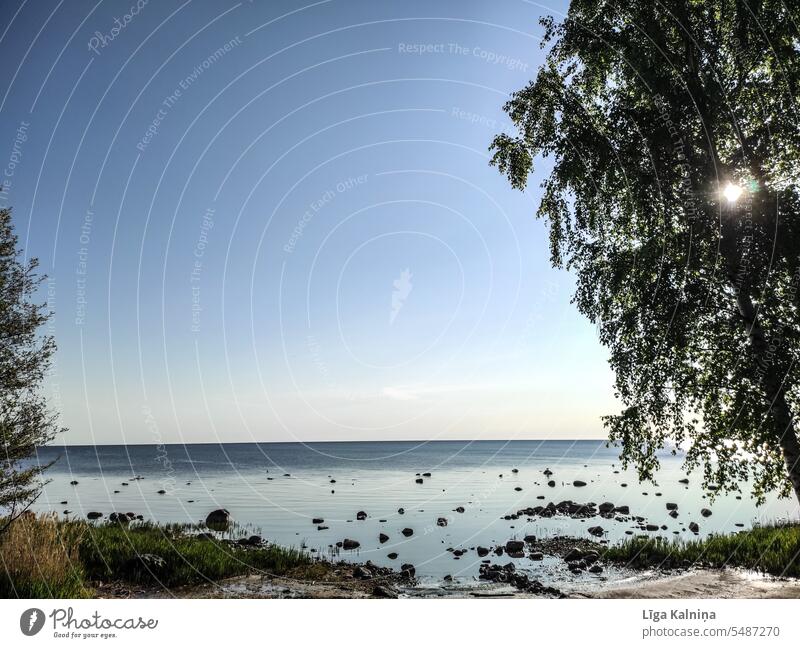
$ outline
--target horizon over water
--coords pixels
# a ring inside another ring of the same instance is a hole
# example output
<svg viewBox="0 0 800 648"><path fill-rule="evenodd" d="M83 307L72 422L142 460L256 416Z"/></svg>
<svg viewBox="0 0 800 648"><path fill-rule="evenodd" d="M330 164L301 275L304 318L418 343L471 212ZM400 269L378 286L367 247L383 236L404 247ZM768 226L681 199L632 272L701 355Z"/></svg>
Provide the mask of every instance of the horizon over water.
<svg viewBox="0 0 800 648"><path fill-rule="evenodd" d="M667 528L647 535L688 538L696 537L687 529L690 521L700 524L700 534L728 532L797 515L796 502L771 496L764 506L756 507L744 485L741 500L734 494L718 495L714 501L700 488L698 475L689 474L690 485L681 484L683 455L661 450L657 484L639 483L635 471L620 469L617 449L604 440L450 441L390 441L300 442L45 446L37 451L41 464L60 458L46 473L50 480L33 509L82 518L89 512L133 512L153 521L202 524L209 511L225 507L242 527L233 533L256 533L277 544L305 548L317 555L398 567L403 563L414 563L421 586L440 585L447 574L457 586L474 587L481 560L475 549L480 545L491 549L512 539L572 536L592 540L587 528L600 524L604 532L600 540L614 542L643 532L630 517L577 519L566 516L504 518L518 510L568 500L630 506L630 514ZM544 560L514 559L516 568L547 584L590 588L631 576L626 570L607 568L603 574L570 575L561 559L546 556ZM334 545L347 537L361 543L357 551L338 551ZM666 502L678 503L679 518L669 518ZM710 518L700 515L702 507L713 510ZM357 511L366 511L367 520L356 520ZM323 530L311 518L324 518ZM408 538L400 532L407 527L414 531ZM384 544L378 540L382 532L390 537ZM487 556L507 563L508 556ZM586 481L586 487L574 486L574 480ZM437 525L437 518L446 518L446 526ZM448 550L467 550L461 557ZM386 556L392 552L399 554L395 561Z"/></svg>

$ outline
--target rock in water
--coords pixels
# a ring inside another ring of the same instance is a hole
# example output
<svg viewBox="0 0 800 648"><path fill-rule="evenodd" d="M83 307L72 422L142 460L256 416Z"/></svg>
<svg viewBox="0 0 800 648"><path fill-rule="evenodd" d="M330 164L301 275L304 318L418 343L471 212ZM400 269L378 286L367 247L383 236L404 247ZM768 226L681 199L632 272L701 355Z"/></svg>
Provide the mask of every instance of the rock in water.
<svg viewBox="0 0 800 648"><path fill-rule="evenodd" d="M384 533L380 533L379 536L379 541L380 543L384 543L388 541L389 540L389 536Z"/></svg>
<svg viewBox="0 0 800 648"><path fill-rule="evenodd" d="M409 528L405 528L402 530L402 534L406 537L409 537L413 535L413 529Z"/></svg>
<svg viewBox="0 0 800 648"><path fill-rule="evenodd" d="M356 519L360 521L362 521L366 519L368 514L364 511L358 511L356 515Z"/></svg>
<svg viewBox="0 0 800 648"><path fill-rule="evenodd" d="M576 487L583 487L587 485L586 482L585 482L581 480L575 480L572 484Z"/></svg>
<svg viewBox="0 0 800 648"><path fill-rule="evenodd" d="M604 531L602 527L598 526L592 526L587 529L588 532L593 535L597 537L601 537L604 533Z"/></svg>
<svg viewBox="0 0 800 648"><path fill-rule="evenodd" d="M699 525L695 522L690 522L689 526L689 530L694 533L698 533L700 528L699 529Z"/></svg>
<svg viewBox="0 0 800 648"><path fill-rule="evenodd" d="M92 511L87 514L87 518L90 520L94 520L102 517L103 513L95 511Z"/></svg>
<svg viewBox="0 0 800 648"><path fill-rule="evenodd" d="M231 522L231 517L229 511L226 509L217 509L207 515L205 523L208 528L219 531L223 531L227 529Z"/></svg>
<svg viewBox="0 0 800 648"><path fill-rule="evenodd" d="M701 515L704 517L708 517L712 515L712 511L710 509L704 508L701 511Z"/></svg>
<svg viewBox="0 0 800 648"><path fill-rule="evenodd" d="M670 511L675 510L677 510L678 506L678 504L677 503L667 502L666 505L666 509Z"/></svg>
<svg viewBox="0 0 800 648"><path fill-rule="evenodd" d="M447 519L443 517L439 517L436 522L437 526L444 527L448 525L448 521Z"/></svg>
<svg viewBox="0 0 800 648"><path fill-rule="evenodd" d="M346 550L352 550L356 549L360 547L360 542L350 539L346 538L342 542L342 547Z"/></svg>
<svg viewBox="0 0 800 648"><path fill-rule="evenodd" d="M404 577L413 578L415 574L415 568L413 564L407 563L401 565L401 573Z"/></svg>

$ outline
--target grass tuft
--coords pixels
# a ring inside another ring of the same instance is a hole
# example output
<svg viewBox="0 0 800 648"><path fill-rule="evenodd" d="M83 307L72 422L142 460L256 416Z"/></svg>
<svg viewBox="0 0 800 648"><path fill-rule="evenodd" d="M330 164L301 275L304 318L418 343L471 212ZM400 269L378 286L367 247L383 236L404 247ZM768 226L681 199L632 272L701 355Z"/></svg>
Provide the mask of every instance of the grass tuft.
<svg viewBox="0 0 800 648"><path fill-rule="evenodd" d="M77 525L65 525L53 515L37 517L33 515L24 515L12 523L0 539L0 598L84 598L91 594L84 584L85 574L78 555L84 529Z"/></svg>
<svg viewBox="0 0 800 648"><path fill-rule="evenodd" d="M0 539L0 598L76 598L92 596L92 582L117 582L132 585L173 587L216 582L221 579L255 573L301 577L305 574L317 575L321 567L302 551L273 545L246 547L221 539L197 537L191 525L161 525L147 522L126 524L112 523L97 525L75 520L60 520L51 515L43 516L26 515L14 521Z"/></svg>
<svg viewBox="0 0 800 648"><path fill-rule="evenodd" d="M670 568L691 565L714 567L728 566L745 568L778 576L800 577L800 524L776 524L756 527L730 535L712 535L704 539L684 541L655 538L635 537L609 547L603 555L603 559L637 568L654 567Z"/></svg>

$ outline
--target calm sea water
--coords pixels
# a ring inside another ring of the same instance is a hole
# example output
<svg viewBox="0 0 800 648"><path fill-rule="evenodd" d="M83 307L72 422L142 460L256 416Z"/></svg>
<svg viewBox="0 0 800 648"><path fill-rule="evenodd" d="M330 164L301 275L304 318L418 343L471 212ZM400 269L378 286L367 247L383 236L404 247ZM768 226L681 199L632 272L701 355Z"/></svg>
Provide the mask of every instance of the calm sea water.
<svg viewBox="0 0 800 648"><path fill-rule="evenodd" d="M694 537L686 529L690 521L699 522L702 534L751 527L754 523L798 516L794 500L772 500L757 509L746 493L739 500L733 495L719 496L712 504L691 475L689 487L680 483L682 458L664 452L657 485L639 484L634 473L620 470L617 450L597 441L514 441L510 442L406 442L215 444L152 446L94 446L48 447L38 450L41 463L59 458L47 473L51 480L35 508L83 518L90 511L130 511L159 522L201 522L212 509L227 508L236 520L271 541L331 555L330 546L347 537L362 543L357 552L341 552L340 557L398 567L402 563L413 563L423 584L437 584L447 573L464 585L474 582L481 560L473 550L456 559L447 549L470 549L480 545L490 547L530 534L540 537L566 535L591 538L586 529L598 523L605 531L605 541L623 539L633 523L598 518L582 521L562 516L531 521L502 519L519 509L569 499L579 502L610 502L630 507L631 514L645 516L651 523L668 525L662 536ZM538 562L520 559L514 563L545 583L575 581L557 558ZM627 576L623 571L608 570L603 574L576 577L583 588ZM667 515L666 501L679 504L678 520ZM552 469L556 487L548 487L543 470ZM311 519L320 516L329 529L319 531ZM363 510L369 515L365 521L356 521L356 512ZM711 508L713 516L702 518L700 508ZM432 473L417 485L417 473ZM448 526L437 526L438 517L448 518ZM404 537L400 531L411 527L414 536ZM584 488L571 485L577 479L588 483ZM381 545L378 534L385 533L390 539ZM395 561L386 557L391 551L400 555Z"/></svg>

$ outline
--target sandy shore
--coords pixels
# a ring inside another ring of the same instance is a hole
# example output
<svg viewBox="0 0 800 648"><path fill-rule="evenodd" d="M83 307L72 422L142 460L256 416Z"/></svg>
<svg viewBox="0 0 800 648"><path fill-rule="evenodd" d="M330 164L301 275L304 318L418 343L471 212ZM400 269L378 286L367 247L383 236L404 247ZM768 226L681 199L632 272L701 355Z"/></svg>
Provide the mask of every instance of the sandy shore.
<svg viewBox="0 0 800 648"><path fill-rule="evenodd" d="M633 583L612 584L601 590L587 594L573 594L572 597L589 598L651 598L656 599L681 598L800 598L800 579L780 579L735 569L701 570L687 572L679 575L646 579Z"/></svg>

